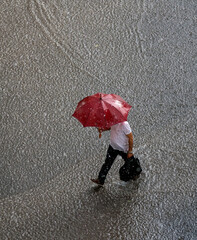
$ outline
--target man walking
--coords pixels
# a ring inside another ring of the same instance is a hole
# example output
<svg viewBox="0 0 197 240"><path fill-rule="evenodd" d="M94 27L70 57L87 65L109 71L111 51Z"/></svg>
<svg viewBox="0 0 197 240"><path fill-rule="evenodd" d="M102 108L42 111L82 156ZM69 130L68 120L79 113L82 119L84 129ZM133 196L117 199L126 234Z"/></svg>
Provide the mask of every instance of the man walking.
<svg viewBox="0 0 197 240"><path fill-rule="evenodd" d="M133 155L132 151L133 149L133 137L130 125L127 121L125 121L112 126L111 127L111 128L103 130L99 128L98 130L100 134L104 131L111 130L110 137L110 143L105 161L105 162L102 166L97 179L91 179L93 182L99 185L103 185L105 181L107 175L115 159L119 154L125 161L125 163L129 157L130 159Z"/></svg>

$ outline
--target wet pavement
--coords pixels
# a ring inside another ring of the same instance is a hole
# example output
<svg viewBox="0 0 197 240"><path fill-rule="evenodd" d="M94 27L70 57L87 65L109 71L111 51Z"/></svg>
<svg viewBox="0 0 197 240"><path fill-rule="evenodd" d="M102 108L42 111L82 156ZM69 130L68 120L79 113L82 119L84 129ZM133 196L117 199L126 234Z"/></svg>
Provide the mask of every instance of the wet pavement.
<svg viewBox="0 0 197 240"><path fill-rule="evenodd" d="M197 240L197 198L196 194L197 174L196 162L197 156L197 94L197 57L196 53L197 35L196 15L197 9L196 1L177 0L163 1L150 0L130 1L105 1L29 0L3 1L0 10L1 14L0 22L1 30L0 103L1 109L0 122L1 126L0 155L0 239L58 239L123 239L156 240L160 239ZM98 92L118 94L133 106L128 117L134 136L134 154L140 158L143 170L142 176L136 181L125 184L119 180L118 171L123 162L119 157L111 168L104 188L97 188L89 179L96 176L104 160L109 141L109 133L105 132L100 140L97 131L93 128L84 128L71 116L79 100Z"/></svg>

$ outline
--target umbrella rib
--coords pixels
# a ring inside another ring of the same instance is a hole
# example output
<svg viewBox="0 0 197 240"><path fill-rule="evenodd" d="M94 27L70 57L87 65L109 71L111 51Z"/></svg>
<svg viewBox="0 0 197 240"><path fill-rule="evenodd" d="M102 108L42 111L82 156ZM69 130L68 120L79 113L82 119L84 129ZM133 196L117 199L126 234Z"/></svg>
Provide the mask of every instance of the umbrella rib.
<svg viewBox="0 0 197 240"><path fill-rule="evenodd" d="M90 115L92 111L93 110L89 111L87 119L85 123L84 122L84 127L86 127L86 123L87 123Z"/></svg>
<svg viewBox="0 0 197 240"><path fill-rule="evenodd" d="M103 105L103 101L102 101L98 103L97 102L96 108L94 105L94 108L91 108L93 109L89 112L86 122L84 123L84 127L86 127L86 123L88 122L90 114L93 113L91 112L95 110L94 109L96 109L98 104L99 104ZM105 118L104 116L105 126L107 126L107 122ZM103 116L105 115L105 111L104 110L102 106Z"/></svg>
<svg viewBox="0 0 197 240"><path fill-rule="evenodd" d="M117 110L115 107L107 102L104 103L107 105L108 105L114 109ZM124 118L124 116L121 112L117 111L120 115Z"/></svg>
<svg viewBox="0 0 197 240"><path fill-rule="evenodd" d="M101 102L103 113L105 124L106 127L107 125L107 120L106 122L105 112L103 106L105 104L102 100Z"/></svg>

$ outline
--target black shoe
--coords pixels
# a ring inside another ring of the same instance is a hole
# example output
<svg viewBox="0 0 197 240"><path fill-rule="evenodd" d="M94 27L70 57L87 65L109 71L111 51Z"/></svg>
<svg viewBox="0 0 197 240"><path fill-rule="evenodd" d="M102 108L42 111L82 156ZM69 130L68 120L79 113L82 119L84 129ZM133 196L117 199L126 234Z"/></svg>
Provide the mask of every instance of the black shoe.
<svg viewBox="0 0 197 240"><path fill-rule="evenodd" d="M91 179L91 181L99 185L99 186L103 186L104 184L105 183L101 183L99 179Z"/></svg>

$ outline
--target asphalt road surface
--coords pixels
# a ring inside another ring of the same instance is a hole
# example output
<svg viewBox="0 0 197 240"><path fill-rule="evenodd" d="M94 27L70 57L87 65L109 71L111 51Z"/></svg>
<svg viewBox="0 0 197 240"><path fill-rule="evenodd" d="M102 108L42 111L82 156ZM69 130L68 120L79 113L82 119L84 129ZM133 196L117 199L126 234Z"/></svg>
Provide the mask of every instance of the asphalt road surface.
<svg viewBox="0 0 197 240"><path fill-rule="evenodd" d="M59 240L79 239L90 240L104 239L109 240L197 240L197 198L196 194L197 174L196 162L197 158L197 43L197 2L193 0L136 0L132 1L122 0L117 1L73 0L18 0L12 1L2 0L0 10L0 39L1 43L0 88L0 216L0 240L36 239ZM109 133L105 132L100 140L95 128L83 128L81 124L71 116L80 100L98 92L118 94L132 106L128 119L134 135L134 154L140 159L143 170L141 177L135 182L123 183L119 180L118 170L124 161L118 157L109 173L104 188L97 189L90 179L97 176L99 170L104 161L109 142Z"/></svg>

